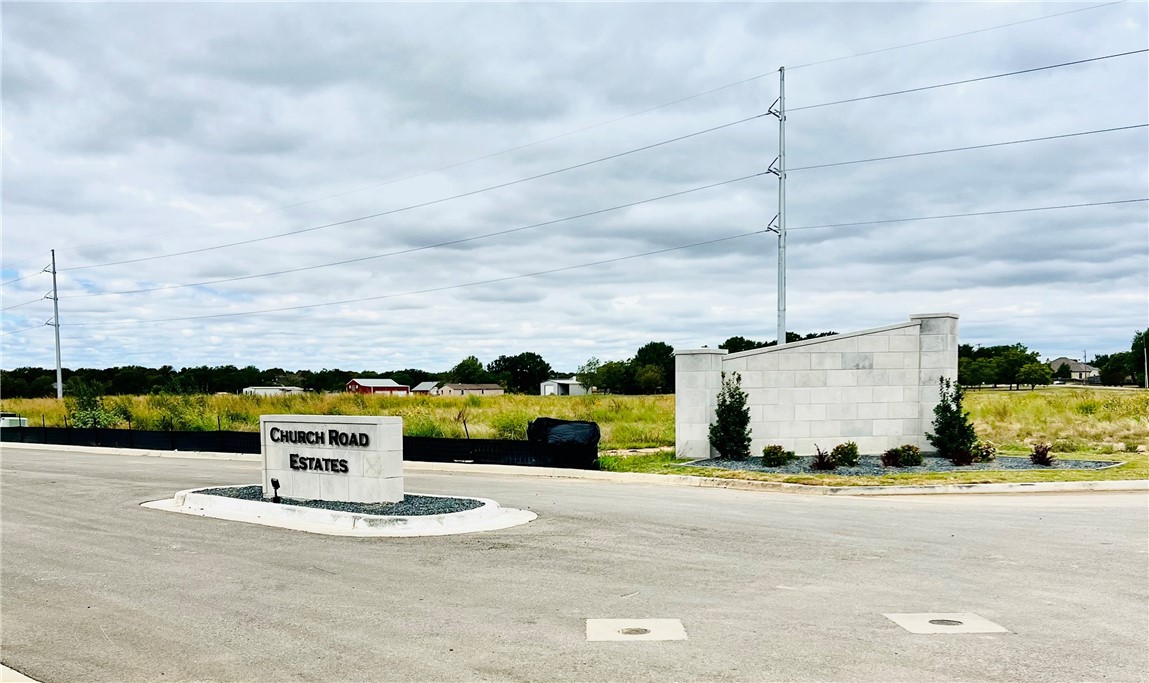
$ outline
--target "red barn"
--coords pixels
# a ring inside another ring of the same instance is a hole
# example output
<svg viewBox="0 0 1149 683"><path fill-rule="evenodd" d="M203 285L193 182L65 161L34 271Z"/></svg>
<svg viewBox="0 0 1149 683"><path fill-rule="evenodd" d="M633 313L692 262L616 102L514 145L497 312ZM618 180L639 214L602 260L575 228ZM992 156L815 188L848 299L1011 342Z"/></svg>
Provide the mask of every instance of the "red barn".
<svg viewBox="0 0 1149 683"><path fill-rule="evenodd" d="M347 391L356 393L367 394L380 394L394 396L410 396L410 387L407 385L401 385L390 379L368 379L354 378L347 383Z"/></svg>

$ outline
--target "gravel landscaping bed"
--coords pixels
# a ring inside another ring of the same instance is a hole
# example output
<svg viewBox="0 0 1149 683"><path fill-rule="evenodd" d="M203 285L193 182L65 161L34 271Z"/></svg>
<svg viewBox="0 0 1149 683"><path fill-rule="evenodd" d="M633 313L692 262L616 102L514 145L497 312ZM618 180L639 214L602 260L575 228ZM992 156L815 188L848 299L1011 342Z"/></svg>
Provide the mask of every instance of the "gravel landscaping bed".
<svg viewBox="0 0 1149 683"><path fill-rule="evenodd" d="M403 501L396 503L357 503L351 502L281 498L282 504L363 514L397 516L420 516L444 514L466 511L480 507L483 503L476 499L405 495ZM263 486L252 486L205 489L198 493L255 501L271 502L271 498L263 498Z"/></svg>
<svg viewBox="0 0 1149 683"><path fill-rule="evenodd" d="M783 467L764 467L760 456L741 461L725 459L709 459L683 464L692 467L711 467L724 469L786 474L830 474L846 476L879 476L884 474L992 470L1099 469L1120 464L1112 461L1070 460L1057 459L1051 467L1035 465L1026 457L999 457L994 461L977 463L959 467L944 458L924 456L922 466L906 467L882 467L879 456L861 456L857 467L839 467L833 470L815 470L810 467L812 456L801 456Z"/></svg>

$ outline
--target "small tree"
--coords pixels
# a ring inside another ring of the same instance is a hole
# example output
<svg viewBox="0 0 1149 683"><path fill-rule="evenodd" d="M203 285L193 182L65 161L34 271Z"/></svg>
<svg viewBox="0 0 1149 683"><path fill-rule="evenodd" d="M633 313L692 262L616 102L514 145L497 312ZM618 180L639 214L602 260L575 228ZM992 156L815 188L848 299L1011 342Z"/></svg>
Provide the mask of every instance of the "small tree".
<svg viewBox="0 0 1149 683"><path fill-rule="evenodd" d="M104 428L109 427L117 421L117 415L105 407L103 399L104 386L97 382L85 382L81 377L72 377L65 385L66 394L65 403L74 426L80 428Z"/></svg>
<svg viewBox="0 0 1149 683"><path fill-rule="evenodd" d="M601 367L601 362L595 357L591 357L586 363L578 368L576 372L576 378L582 387L589 393L600 384L599 379L599 371Z"/></svg>
<svg viewBox="0 0 1149 683"><path fill-rule="evenodd" d="M749 426L750 419L746 393L740 387L740 375L735 372L729 378L723 371L722 376L722 387L717 397L715 422L709 426L709 444L721 457L736 460L746 460L750 455L751 436Z"/></svg>
<svg viewBox="0 0 1149 683"><path fill-rule="evenodd" d="M935 417L933 421L934 433L926 433L927 440L937 451L940 457L947 458L955 465L968 465L972 463L977 436L973 426L969 421L969 414L962 411L963 389L959 384L943 377L939 377L939 402L934 408Z"/></svg>
<svg viewBox="0 0 1149 683"><path fill-rule="evenodd" d="M1072 372L1069 363L1062 363L1053 374L1053 378L1064 380L1072 379Z"/></svg>
<svg viewBox="0 0 1149 683"><path fill-rule="evenodd" d="M1031 390L1035 389L1036 385L1048 385L1052 383L1053 373L1051 369L1043 363L1028 363L1020 369L1017 376L1017 380L1018 384L1030 384ZM1066 364L1061 367L1067 367Z"/></svg>

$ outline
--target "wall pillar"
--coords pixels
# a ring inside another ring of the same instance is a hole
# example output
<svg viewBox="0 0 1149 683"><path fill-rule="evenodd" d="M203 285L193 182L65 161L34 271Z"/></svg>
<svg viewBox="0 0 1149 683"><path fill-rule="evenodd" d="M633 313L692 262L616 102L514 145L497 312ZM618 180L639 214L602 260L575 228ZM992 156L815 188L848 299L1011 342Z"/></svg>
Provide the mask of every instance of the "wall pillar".
<svg viewBox="0 0 1149 683"><path fill-rule="evenodd" d="M711 455L708 432L710 424L714 421L718 394L721 388L722 359L727 354L726 350L705 348L675 351L675 420L676 452L678 458L705 458Z"/></svg>
<svg viewBox="0 0 1149 683"><path fill-rule="evenodd" d="M958 315L950 313L912 315L911 320L920 323L919 342L919 414L921 439L923 448L930 448L925 441L924 433L932 431L934 408L939 402L939 378L942 377L957 382L958 349Z"/></svg>

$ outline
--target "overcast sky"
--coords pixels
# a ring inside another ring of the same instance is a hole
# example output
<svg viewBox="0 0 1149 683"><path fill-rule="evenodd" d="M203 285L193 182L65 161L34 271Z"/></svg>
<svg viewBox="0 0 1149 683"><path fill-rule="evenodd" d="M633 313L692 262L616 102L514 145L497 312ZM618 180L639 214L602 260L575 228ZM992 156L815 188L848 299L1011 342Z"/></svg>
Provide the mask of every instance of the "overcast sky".
<svg viewBox="0 0 1149 683"><path fill-rule="evenodd" d="M1145 53L951 87L809 109L811 105L1139 50L1147 46L1147 3L1088 4L1027 2L902 4L3 4L3 368L55 365L52 329L41 324L52 317L47 250L56 248L64 366L252 364L258 367L445 370L464 357L538 352L557 369L572 370L589 358L624 359L652 339L683 348L716 346L731 335L773 340L776 328L777 240L767 233L547 274L507 279L762 231L777 213L777 179L764 175L654 201L645 201L764 172L778 153L778 121L770 115L624 156L496 189L489 188L764 114L778 95L777 68L786 65L787 166L801 167L1145 124L1149 119L1149 72ZM921 312L958 312L962 343L1024 343L1049 358L1125 350L1149 317L1149 210L1147 202L863 226L803 229L812 226L1149 198L1149 138L1145 128L788 173L788 328L794 332L851 331L901 322Z"/></svg>

